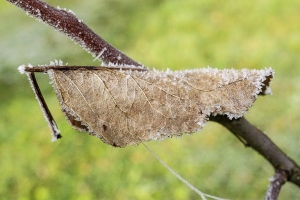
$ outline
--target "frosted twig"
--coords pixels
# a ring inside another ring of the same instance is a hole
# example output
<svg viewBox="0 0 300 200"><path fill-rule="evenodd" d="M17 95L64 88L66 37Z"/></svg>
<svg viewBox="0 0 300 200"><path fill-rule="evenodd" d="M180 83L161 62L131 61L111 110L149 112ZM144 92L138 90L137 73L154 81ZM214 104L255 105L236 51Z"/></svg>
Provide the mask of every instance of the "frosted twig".
<svg viewBox="0 0 300 200"><path fill-rule="evenodd" d="M270 182L265 199L266 200L275 200L277 199L281 188L283 184L287 181L288 177L287 173L283 170L278 170L275 174L270 180Z"/></svg>
<svg viewBox="0 0 300 200"><path fill-rule="evenodd" d="M86 25L74 15L74 12L67 12L65 9L55 8L43 1L39 0L6 0L13 4L14 4L28 13L34 17L38 20L43 22L46 24L51 26L68 37L87 51L93 55L99 58L106 64L112 63L114 65L124 66L125 69L128 66L135 68L146 68L142 65L133 60L109 44L94 32Z"/></svg>
<svg viewBox="0 0 300 200"><path fill-rule="evenodd" d="M139 68L141 69L131 68L132 67L124 68L118 67L96 66L51 66L53 65L47 66L34 66L36 67L21 65L18 69L20 73L32 72L36 72L47 73L47 71L51 69L60 70L76 70L84 68L84 69L89 70L108 70L106 69L115 70L127 70L144 71L148 71L147 69Z"/></svg>
<svg viewBox="0 0 300 200"><path fill-rule="evenodd" d="M206 200L206 196L207 197L217 200L228 200L226 199L217 197L212 195L206 194L200 191L191 184L186 180L182 177L170 167L155 154L149 147L144 144L146 143L142 143L147 150L165 167L166 168L177 178L181 181L188 187L195 192L200 196L201 196L202 200Z"/></svg>
<svg viewBox="0 0 300 200"><path fill-rule="evenodd" d="M50 111L49 110L47 105L43 97L39 87L36 80L35 76L33 72L26 72L26 74L28 77L30 84L38 102L40 106L46 120L49 126L52 133L52 142L62 137L53 117Z"/></svg>

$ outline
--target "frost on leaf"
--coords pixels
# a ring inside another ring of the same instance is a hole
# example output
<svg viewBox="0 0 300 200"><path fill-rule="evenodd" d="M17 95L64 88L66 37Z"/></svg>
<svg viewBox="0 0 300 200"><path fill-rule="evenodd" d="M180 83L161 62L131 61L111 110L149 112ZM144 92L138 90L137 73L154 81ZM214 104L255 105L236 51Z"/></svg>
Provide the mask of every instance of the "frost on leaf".
<svg viewBox="0 0 300 200"><path fill-rule="evenodd" d="M227 115L230 119L241 117L251 106L259 94L264 94L268 89L269 82L273 75L273 71L271 68L263 70L221 70L209 68L184 71L137 71L100 68L96 70L81 69L73 70L56 70L55 68L48 71L63 111L74 128L84 131L99 138L106 143L113 146L122 147L139 144L144 141L155 139L161 140L167 137L180 136L184 133L189 134L201 130L210 115Z"/></svg>

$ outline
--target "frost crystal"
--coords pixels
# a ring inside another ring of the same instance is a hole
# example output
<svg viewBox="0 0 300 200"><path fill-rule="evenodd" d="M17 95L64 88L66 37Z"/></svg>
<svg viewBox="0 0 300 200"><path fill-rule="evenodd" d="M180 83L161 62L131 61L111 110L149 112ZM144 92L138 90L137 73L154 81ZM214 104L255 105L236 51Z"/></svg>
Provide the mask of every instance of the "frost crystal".
<svg viewBox="0 0 300 200"><path fill-rule="evenodd" d="M54 133L56 134L52 134L52 140L50 141L54 142L57 141L58 137L57 138L57 133L59 136L60 132L60 131L57 126L55 122L55 121L52 120L51 123L50 127L53 127L54 129Z"/></svg>
<svg viewBox="0 0 300 200"><path fill-rule="evenodd" d="M74 15L75 16L76 16L75 12L73 12L70 8L68 11L69 13Z"/></svg>
<svg viewBox="0 0 300 200"><path fill-rule="evenodd" d="M18 71L22 74L26 73L25 72L25 65L22 65L18 67Z"/></svg>
<svg viewBox="0 0 300 200"><path fill-rule="evenodd" d="M30 63L27 65L22 65L18 67L18 71L22 74L25 74L26 73L25 68L26 67L34 68L33 67Z"/></svg>
<svg viewBox="0 0 300 200"><path fill-rule="evenodd" d="M36 14L39 19L41 17L41 13L39 9L36 10L37 14Z"/></svg>
<svg viewBox="0 0 300 200"><path fill-rule="evenodd" d="M57 6L58 11L59 10L63 10L66 11L68 9L64 8L60 8L60 6Z"/></svg>
<svg viewBox="0 0 300 200"><path fill-rule="evenodd" d="M54 61L50 61L49 67L50 66L63 66L63 61L55 59Z"/></svg>
<svg viewBox="0 0 300 200"><path fill-rule="evenodd" d="M97 55L93 61L94 61L100 58L102 55L107 49L106 47L104 48L103 49L98 55Z"/></svg>

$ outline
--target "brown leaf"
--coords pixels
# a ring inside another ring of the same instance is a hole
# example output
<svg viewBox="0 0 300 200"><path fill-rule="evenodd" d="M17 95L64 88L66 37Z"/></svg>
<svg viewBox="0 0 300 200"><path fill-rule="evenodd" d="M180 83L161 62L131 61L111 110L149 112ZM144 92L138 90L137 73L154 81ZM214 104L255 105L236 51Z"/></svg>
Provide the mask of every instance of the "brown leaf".
<svg viewBox="0 0 300 200"><path fill-rule="evenodd" d="M208 68L204 69L184 71L143 71L119 70L103 68L92 70L82 68L75 70L60 70L52 69L48 71L63 111L74 128L84 131L99 138L106 143L118 147L124 147L128 144L135 145L145 141L175 136L180 136L184 133L192 133L201 130L210 115L226 115L230 118L237 118L242 116L253 103L260 92L265 92L273 73L272 69L258 70L220 70Z"/></svg>

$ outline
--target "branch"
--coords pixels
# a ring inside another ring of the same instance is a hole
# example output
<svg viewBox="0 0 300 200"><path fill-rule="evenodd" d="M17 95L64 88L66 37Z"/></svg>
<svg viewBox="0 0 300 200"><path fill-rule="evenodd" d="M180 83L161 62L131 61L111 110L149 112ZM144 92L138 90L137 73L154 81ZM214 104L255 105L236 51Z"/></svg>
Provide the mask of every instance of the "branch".
<svg viewBox="0 0 300 200"><path fill-rule="evenodd" d="M87 26L80 20L75 16L73 12L69 10L68 13L65 9L55 8L48 4L40 0L6 0L9 2L17 6L36 18L41 21L51 26L60 32L64 34L98 59L101 59L106 65L121 66L128 66L138 68L144 68L143 66L130 58L109 44L95 33Z"/></svg>
<svg viewBox="0 0 300 200"><path fill-rule="evenodd" d="M243 141L246 145L251 147L263 156L274 167L275 171L284 171L287 175L287 180L295 184L300 187L300 168L298 164L290 158L280 149L261 131L247 121L244 117L237 119L231 120L224 116L217 116L209 118L212 121L218 122L228 129L235 135Z"/></svg>

